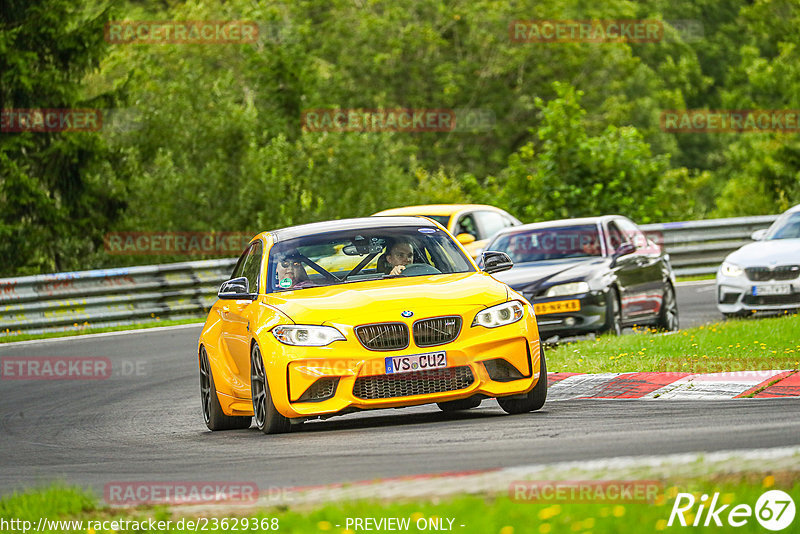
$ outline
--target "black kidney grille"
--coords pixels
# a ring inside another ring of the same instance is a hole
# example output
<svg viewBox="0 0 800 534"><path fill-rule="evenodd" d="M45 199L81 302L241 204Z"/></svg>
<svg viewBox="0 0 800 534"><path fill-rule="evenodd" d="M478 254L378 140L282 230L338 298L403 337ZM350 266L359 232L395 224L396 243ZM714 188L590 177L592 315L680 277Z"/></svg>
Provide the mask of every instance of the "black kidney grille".
<svg viewBox="0 0 800 534"><path fill-rule="evenodd" d="M444 344L454 341L459 334L462 324L462 320L460 316L447 316L421 320L414 323L413 328L414 340L417 346L422 347L427 347Z"/></svg>
<svg viewBox="0 0 800 534"><path fill-rule="evenodd" d="M364 347L371 350L382 351L403 349L409 346L409 333L407 325L403 323L380 323L378 324L363 325L355 327L355 332L359 340Z"/></svg>
<svg viewBox="0 0 800 534"><path fill-rule="evenodd" d="M362 377L357 378L353 390L354 397L364 399L381 399L437 393L465 389L474 383L474 377L469 366L459 366L450 368Z"/></svg>
<svg viewBox="0 0 800 534"><path fill-rule="evenodd" d="M752 281L783 280L792 280L797 278L800 274L800 265L784 265L772 268L766 267L752 267L744 269L748 278Z"/></svg>

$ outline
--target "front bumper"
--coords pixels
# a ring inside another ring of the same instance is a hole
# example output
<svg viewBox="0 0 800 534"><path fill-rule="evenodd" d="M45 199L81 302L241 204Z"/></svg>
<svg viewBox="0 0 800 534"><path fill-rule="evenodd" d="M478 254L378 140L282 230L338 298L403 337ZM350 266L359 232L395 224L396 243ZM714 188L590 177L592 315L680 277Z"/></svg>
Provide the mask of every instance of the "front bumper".
<svg viewBox="0 0 800 534"><path fill-rule="evenodd" d="M765 281L751 281L743 274L736 277L725 276L718 273L716 279L716 300L719 311L724 314L741 314L757 312L777 312L800 308L800 280L777 281L773 280ZM754 288L784 286L791 286L791 293L783 295L755 295Z"/></svg>
<svg viewBox="0 0 800 534"><path fill-rule="evenodd" d="M463 399L475 395L495 397L525 393L531 390L539 379L539 363L540 346L535 316L527 305L525 316L515 323L492 329L470 326L472 318L464 316L460 334L453 342L433 347L417 347L412 338L407 349L386 351L368 350L359 343L351 326L332 324L345 334L346 340L334 342L326 347L297 347L271 343L268 351L263 351L271 395L276 408L284 416L292 418L309 418L334 415L359 410L401 407ZM386 374L385 358L439 352L446 351L447 367L429 371L435 375L421 375L417 372ZM501 358L517 370L514 379L492 380L485 362ZM311 400L302 400L311 387L318 387L324 398ZM389 397L373 398L376 390ZM328 385L335 382L332 394Z"/></svg>
<svg viewBox="0 0 800 534"><path fill-rule="evenodd" d="M571 296L548 298L539 298L535 300L537 310L537 321L540 334L543 339L558 335L562 337L585 334L602 331L606 323L606 311L607 293L600 291L594 291L587 293ZM558 304L577 300L580 307L579 311L550 312L541 308L558 307ZM533 296L525 294L526 298L533 303Z"/></svg>

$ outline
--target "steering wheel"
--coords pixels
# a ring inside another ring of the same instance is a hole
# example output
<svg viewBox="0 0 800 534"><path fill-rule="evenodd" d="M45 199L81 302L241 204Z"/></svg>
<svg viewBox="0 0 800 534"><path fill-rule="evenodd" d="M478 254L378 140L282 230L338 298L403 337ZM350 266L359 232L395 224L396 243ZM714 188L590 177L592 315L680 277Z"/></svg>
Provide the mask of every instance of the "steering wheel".
<svg viewBox="0 0 800 534"><path fill-rule="evenodd" d="M441 274L441 271L434 267L428 264L424 263L416 263L412 264L406 265L404 270L400 273L404 276L411 276L431 274Z"/></svg>

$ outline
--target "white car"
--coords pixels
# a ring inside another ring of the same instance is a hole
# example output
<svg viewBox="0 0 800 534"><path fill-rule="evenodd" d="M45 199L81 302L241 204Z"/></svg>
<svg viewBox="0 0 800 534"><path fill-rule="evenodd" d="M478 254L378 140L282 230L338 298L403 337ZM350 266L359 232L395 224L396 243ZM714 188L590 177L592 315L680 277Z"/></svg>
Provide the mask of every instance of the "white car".
<svg viewBox="0 0 800 534"><path fill-rule="evenodd" d="M800 204L782 214L769 229L758 230L751 235L755 242L745 245L727 256L717 272L716 280L718 309L727 317L746 315L758 311L779 312L785 310L795 310L800 308Z"/></svg>

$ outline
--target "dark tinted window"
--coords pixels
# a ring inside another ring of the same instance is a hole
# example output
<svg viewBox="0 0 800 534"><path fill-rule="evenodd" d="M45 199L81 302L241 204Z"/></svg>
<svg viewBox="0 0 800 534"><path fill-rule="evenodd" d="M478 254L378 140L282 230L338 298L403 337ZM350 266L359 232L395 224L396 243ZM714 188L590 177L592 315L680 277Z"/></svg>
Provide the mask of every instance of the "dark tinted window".
<svg viewBox="0 0 800 534"><path fill-rule="evenodd" d="M572 226L543 228L518 231L501 235L487 247L487 250L498 251L507 253L515 263L521 263L570 258L597 256L602 255L597 225L576 225Z"/></svg>

